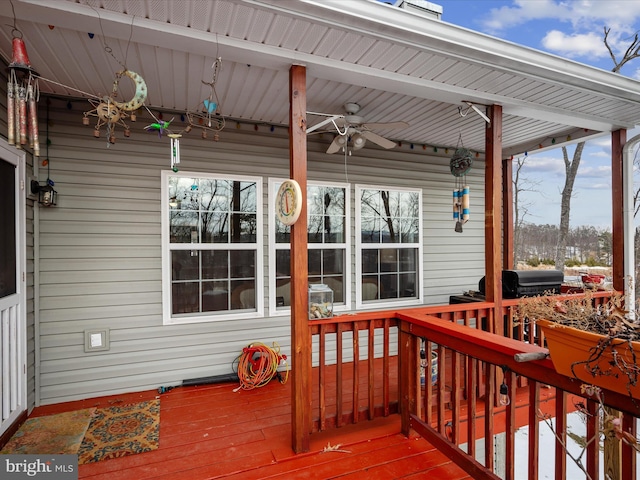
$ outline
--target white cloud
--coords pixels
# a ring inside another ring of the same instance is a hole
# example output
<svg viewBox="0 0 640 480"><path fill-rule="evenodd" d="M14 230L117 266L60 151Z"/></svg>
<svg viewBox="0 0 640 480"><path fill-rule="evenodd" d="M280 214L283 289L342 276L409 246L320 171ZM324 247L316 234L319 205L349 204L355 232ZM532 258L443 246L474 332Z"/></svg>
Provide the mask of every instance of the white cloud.
<svg viewBox="0 0 640 480"><path fill-rule="evenodd" d="M558 30L551 30L543 37L542 42L543 47L547 50L569 58L588 57L595 59L607 57L609 54L603 42L602 35L594 32L575 34L567 34Z"/></svg>

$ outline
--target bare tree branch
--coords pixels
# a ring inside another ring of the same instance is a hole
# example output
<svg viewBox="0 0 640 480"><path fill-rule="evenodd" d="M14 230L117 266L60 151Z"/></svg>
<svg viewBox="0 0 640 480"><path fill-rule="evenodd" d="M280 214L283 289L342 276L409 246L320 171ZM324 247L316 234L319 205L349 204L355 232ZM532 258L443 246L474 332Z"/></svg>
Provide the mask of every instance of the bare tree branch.
<svg viewBox="0 0 640 480"><path fill-rule="evenodd" d="M608 42L608 35L611 29L604 26L604 41L606 48L607 48L615 66L611 72L618 73L624 64L636 58L640 57L640 41L638 37L638 32L636 32L633 42L629 45L620 63L617 61L614 53Z"/></svg>

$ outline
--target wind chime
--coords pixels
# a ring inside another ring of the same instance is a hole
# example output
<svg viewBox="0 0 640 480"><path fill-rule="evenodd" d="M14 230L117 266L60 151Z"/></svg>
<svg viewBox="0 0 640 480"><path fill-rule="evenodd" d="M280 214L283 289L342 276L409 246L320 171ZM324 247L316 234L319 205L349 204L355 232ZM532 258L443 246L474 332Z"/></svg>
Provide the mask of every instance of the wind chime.
<svg viewBox="0 0 640 480"><path fill-rule="evenodd" d="M452 174L456 178L453 193L453 218L455 222L455 232L462 233L462 226L469 220L470 212L470 208L469 187L466 183L466 175L473 163L472 152L464 147L460 135L458 145L450 161L450 169Z"/></svg>
<svg viewBox="0 0 640 480"><path fill-rule="evenodd" d="M212 132L214 141L219 141L219 133L225 126L225 119L220 113L219 108L220 104L215 87L218 75L222 62L221 57L217 57L212 65L213 71L213 76L211 82L206 82L202 79L203 84L209 86L209 95L198 106L194 112L186 111L186 117L189 124L184 131L188 133L193 127L202 129L202 139L208 138L208 133Z"/></svg>
<svg viewBox="0 0 640 480"><path fill-rule="evenodd" d="M36 107L39 94L38 81L38 75L31 66L21 32L13 27L12 54L12 61L9 65L9 75L7 87L7 105L8 143L22 149L27 145L32 148L34 156L40 156L38 125Z"/></svg>

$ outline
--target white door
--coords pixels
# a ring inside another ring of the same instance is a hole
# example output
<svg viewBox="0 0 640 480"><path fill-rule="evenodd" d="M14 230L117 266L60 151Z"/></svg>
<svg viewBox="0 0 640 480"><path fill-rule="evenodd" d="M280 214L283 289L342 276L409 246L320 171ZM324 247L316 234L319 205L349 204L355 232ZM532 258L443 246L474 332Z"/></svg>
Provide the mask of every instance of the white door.
<svg viewBox="0 0 640 480"><path fill-rule="evenodd" d="M0 139L0 374L0 436L27 408L26 399L26 274L25 183L24 179L25 165L25 154L19 154L4 141Z"/></svg>

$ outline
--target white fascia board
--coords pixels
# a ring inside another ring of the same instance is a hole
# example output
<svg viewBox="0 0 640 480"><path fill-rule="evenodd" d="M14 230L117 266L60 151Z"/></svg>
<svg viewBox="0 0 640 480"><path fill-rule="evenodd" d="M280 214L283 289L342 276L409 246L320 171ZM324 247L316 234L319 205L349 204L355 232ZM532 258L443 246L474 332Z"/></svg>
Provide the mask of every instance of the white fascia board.
<svg viewBox="0 0 640 480"><path fill-rule="evenodd" d="M501 39L439 20L415 15L405 10L374 0L300 0L296 1L266 0L241 0L246 3L269 6L272 10L294 13L298 16L334 27L341 26L370 36L421 49L428 44L429 50L474 63L562 85L569 85L582 89L612 95L616 98L640 99L640 81Z"/></svg>

